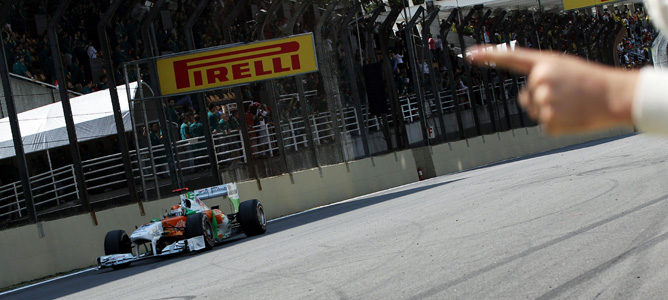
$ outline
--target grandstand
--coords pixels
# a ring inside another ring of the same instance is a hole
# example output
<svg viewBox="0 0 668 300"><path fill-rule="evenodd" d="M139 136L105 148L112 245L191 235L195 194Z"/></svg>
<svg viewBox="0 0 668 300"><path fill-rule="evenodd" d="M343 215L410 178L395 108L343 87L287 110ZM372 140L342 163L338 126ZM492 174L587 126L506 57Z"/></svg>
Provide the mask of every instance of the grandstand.
<svg viewBox="0 0 668 300"><path fill-rule="evenodd" d="M462 58L472 44L507 44L578 55L588 60L637 68L652 63L651 44L656 36L641 5L625 0L604 6L563 11L562 1L548 0L465 1L435 1L410 8L374 1L363 1L362 7L348 1L89 1L71 1L55 29L66 82L57 83L57 68L47 31L52 12L58 10L58 1L23 0L9 2L9 17L5 19L2 33L9 69L20 82L40 83L52 96L41 104L59 101L55 85L67 87L75 98L71 100L81 162L72 156L63 114L57 104L46 107L26 107L19 112L32 194L32 204L28 204L14 151L0 151L0 167L13 171L0 173L0 226L15 226L138 201L152 201L183 185L198 189L222 181L256 179L427 145L432 145L535 125L517 106L516 95L527 79L514 74L471 66ZM148 62L153 57L195 49L284 37L302 33L314 33L320 71L305 75L187 95L158 97L155 75ZM94 129L75 122L90 113L82 107L95 101L112 103L116 85L126 132L117 135L112 106L99 107ZM32 132L23 127L38 118L59 123L60 135L47 135L39 127ZM118 2L122 3L105 28L110 44L107 51L96 22ZM6 129L0 143L4 150L14 147ZM0 128L9 128L9 120L4 109ZM126 140L130 150L124 153L120 139ZM85 177L77 181L77 168ZM204 131L190 130L206 124ZM201 125L193 119L198 113ZM127 187L136 185L136 193Z"/></svg>

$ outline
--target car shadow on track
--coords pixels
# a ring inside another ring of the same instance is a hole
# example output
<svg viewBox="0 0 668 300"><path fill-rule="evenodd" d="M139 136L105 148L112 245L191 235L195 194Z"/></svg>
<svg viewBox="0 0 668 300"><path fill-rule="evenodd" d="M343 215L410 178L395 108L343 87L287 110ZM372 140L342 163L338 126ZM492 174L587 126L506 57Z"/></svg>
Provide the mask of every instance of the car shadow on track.
<svg viewBox="0 0 668 300"><path fill-rule="evenodd" d="M151 258L136 262L129 267L117 270L109 269L90 271L44 283L0 296L0 299L51 299L67 296L118 280L153 270L171 264L182 262L194 256L201 255L208 252L195 252L197 253L176 254L172 256ZM426 182L415 187L401 189L397 191L390 191L362 197L351 201L337 203L273 221L268 224L266 235L272 234L359 209L388 201L397 198L424 191L462 180L467 178L461 178L453 180L424 185ZM264 235L247 238L242 234L239 238L232 239L214 247L211 251L217 251L243 242L262 238Z"/></svg>

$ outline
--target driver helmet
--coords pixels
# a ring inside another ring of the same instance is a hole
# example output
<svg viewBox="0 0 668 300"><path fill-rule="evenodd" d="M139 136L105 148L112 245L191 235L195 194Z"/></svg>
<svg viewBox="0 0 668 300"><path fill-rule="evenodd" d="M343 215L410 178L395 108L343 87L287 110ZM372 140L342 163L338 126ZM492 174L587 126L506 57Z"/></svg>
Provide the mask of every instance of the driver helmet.
<svg viewBox="0 0 668 300"><path fill-rule="evenodd" d="M183 211L180 205L175 205L171 207L170 215L173 216L181 216L183 215Z"/></svg>

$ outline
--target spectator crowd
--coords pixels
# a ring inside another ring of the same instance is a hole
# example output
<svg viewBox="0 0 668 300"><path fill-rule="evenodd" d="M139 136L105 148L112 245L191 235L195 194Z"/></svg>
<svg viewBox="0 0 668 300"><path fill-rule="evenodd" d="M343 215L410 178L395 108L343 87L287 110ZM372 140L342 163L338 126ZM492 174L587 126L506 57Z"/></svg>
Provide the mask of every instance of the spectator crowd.
<svg viewBox="0 0 668 300"><path fill-rule="evenodd" d="M450 31L457 35L459 30L465 38L472 39L475 43L498 44L515 41L522 46L577 55L589 60L631 68L637 68L652 64L651 48L653 41L657 34L642 6L635 6L631 9L612 7L590 14L579 11L532 13L507 13L500 22L492 15L483 20L482 14L474 14L465 25L457 23L464 18L456 18ZM461 45L447 42L438 33L427 37L426 50L431 52L435 69L439 71L439 88L444 89L448 87L447 80L446 56L451 61L457 89L466 89L480 84L483 78L482 70L473 66L468 74L460 54ZM405 41L406 32L404 23L399 23L389 38L393 46L389 50L395 84L401 96L414 93L413 76L408 63L409 55ZM426 75L423 83L429 91L430 82L428 78L430 70L423 52L418 47L417 60L418 74ZM492 69L490 81L499 82L499 74ZM339 62L343 65L343 54L339 51ZM341 80L347 81L343 70ZM422 42L416 39L417 44Z"/></svg>

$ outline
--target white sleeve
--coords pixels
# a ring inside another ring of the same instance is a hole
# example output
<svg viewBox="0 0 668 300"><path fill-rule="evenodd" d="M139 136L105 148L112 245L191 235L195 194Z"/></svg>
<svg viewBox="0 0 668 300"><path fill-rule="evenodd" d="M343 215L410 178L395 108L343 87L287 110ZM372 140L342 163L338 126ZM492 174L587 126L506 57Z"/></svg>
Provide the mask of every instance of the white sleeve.
<svg viewBox="0 0 668 300"><path fill-rule="evenodd" d="M648 13L652 22L655 26L658 29L664 34L668 34L668 2L663 0L645 0L645 4Z"/></svg>
<svg viewBox="0 0 668 300"><path fill-rule="evenodd" d="M632 113L634 123L639 130L644 132L657 134L668 135L668 72L661 72L649 67L641 70L635 92L635 97L633 102Z"/></svg>

